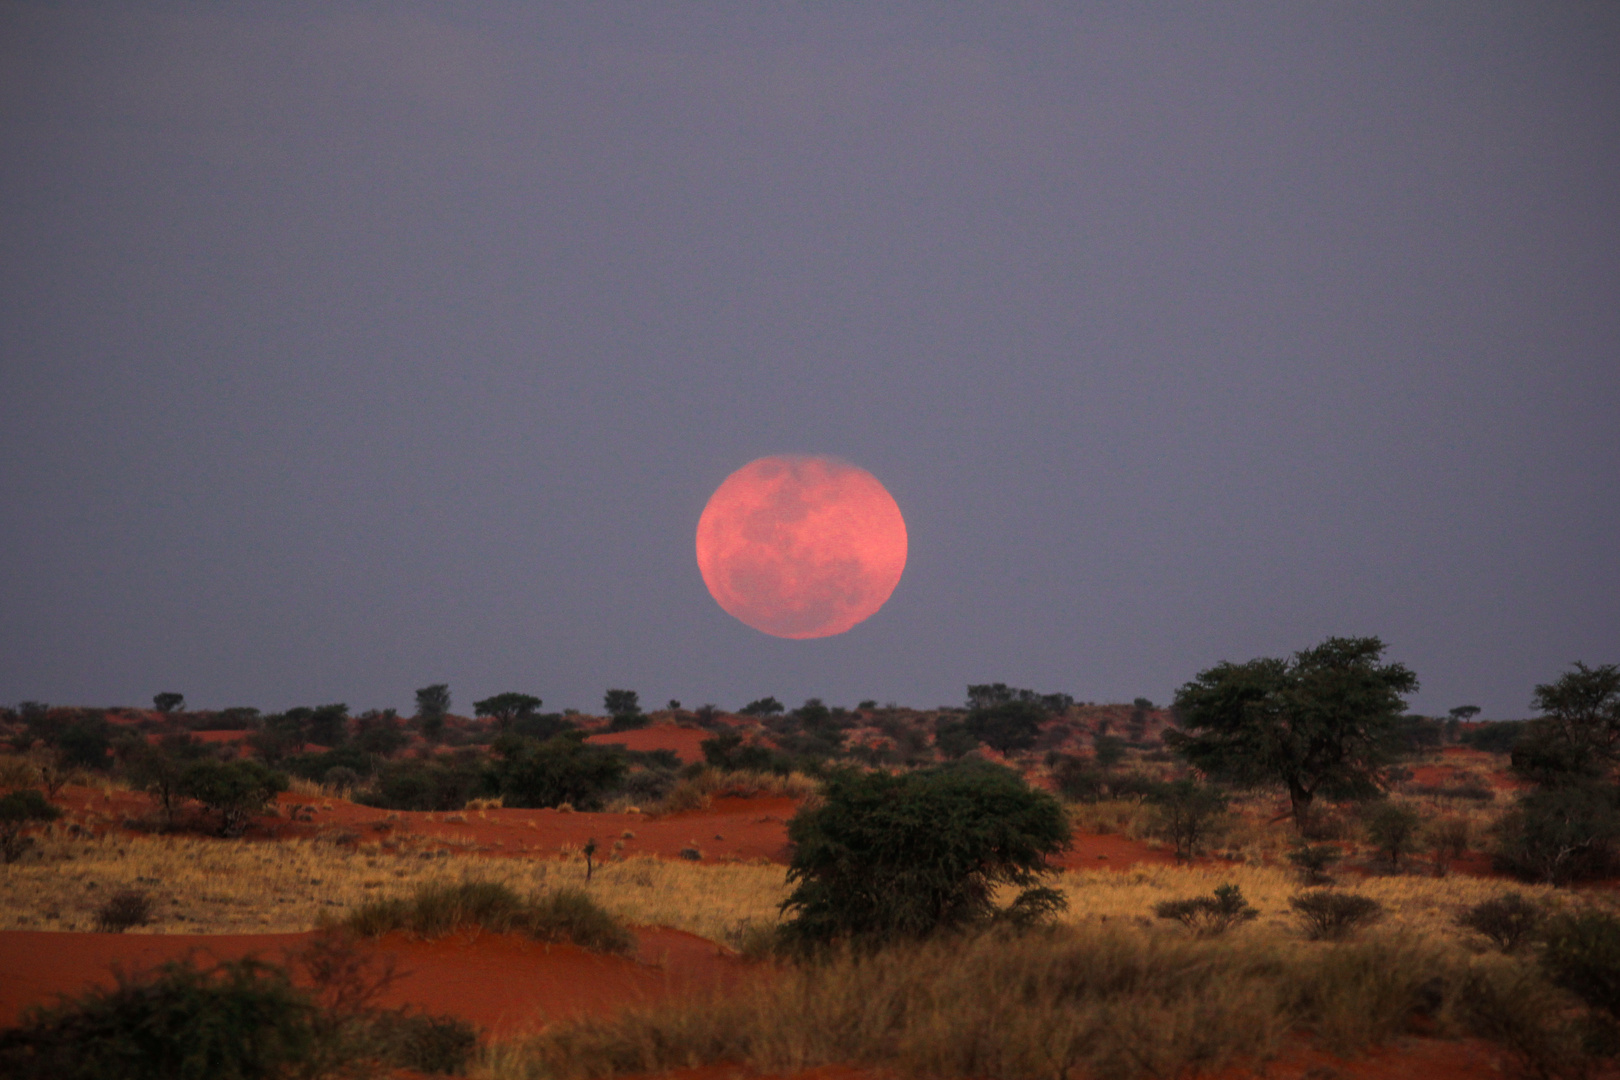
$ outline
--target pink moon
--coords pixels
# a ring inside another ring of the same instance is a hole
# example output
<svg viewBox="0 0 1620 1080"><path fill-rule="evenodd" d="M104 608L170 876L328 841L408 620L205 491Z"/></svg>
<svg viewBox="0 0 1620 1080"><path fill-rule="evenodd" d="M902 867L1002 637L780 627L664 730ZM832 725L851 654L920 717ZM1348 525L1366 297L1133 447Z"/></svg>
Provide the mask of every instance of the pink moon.
<svg viewBox="0 0 1620 1080"><path fill-rule="evenodd" d="M696 526L696 559L706 587L722 609L752 628L783 638L808 639L841 634L879 611L901 579L909 546L904 520L892 496L870 472L832 457L779 455L757 459L727 477L708 501Z"/></svg>

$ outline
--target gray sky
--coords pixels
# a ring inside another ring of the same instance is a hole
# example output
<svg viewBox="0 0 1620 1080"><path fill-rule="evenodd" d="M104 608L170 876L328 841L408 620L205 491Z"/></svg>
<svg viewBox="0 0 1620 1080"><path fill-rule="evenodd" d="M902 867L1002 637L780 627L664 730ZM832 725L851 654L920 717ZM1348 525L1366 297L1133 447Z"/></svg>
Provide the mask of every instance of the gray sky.
<svg viewBox="0 0 1620 1080"><path fill-rule="evenodd" d="M1158 700L1213 662L1293 652L1332 634L1379 634L1424 683L1413 705L1430 712L1469 702L1510 718L1572 661L1620 662L1620 7L1612 4L945 5L5 4L0 25L0 702L137 703L174 688L194 704L408 706L414 687L448 680L459 708L498 690L531 691L554 707L598 707L605 686L732 707L756 696L955 704L968 682L999 680L1093 700ZM848 634L812 642L769 638L728 617L706 594L692 554L697 514L726 474L768 452L832 453L870 470L895 494L911 534L908 571L883 611Z"/></svg>

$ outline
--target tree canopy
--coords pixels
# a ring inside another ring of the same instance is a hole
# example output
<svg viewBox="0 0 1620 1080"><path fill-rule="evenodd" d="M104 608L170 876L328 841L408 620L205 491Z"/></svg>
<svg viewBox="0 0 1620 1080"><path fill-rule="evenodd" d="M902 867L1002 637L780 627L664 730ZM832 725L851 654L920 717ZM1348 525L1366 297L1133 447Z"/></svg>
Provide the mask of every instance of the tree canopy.
<svg viewBox="0 0 1620 1080"><path fill-rule="evenodd" d="M1381 663L1385 646L1377 637L1331 638L1288 659L1258 658L1239 665L1227 661L1200 673L1177 691L1174 706L1183 730L1168 732L1165 740L1190 763L1211 777L1243 785L1281 784L1288 790L1296 823L1303 824L1315 797L1369 798L1383 791L1385 769L1398 754L1397 738L1406 704L1402 696L1418 688L1416 675L1400 663Z"/></svg>
<svg viewBox="0 0 1620 1080"><path fill-rule="evenodd" d="M494 720L498 728L504 730L510 727L515 721L533 716L543 704L542 699L532 695L514 692L505 692L474 702L475 715L481 717L488 716Z"/></svg>
<svg viewBox="0 0 1620 1080"><path fill-rule="evenodd" d="M901 774L840 772L829 778L821 804L801 810L788 825L793 852L788 878L796 886L782 907L793 914L784 931L798 945L812 945L842 939L873 941L922 936L937 930L987 921L998 916L1016 919L1037 916L1062 906L1062 895L1036 885L1049 868L1046 859L1069 845L1070 829L1061 805L1008 769L977 763ZM992 897L1002 884L1025 889L1010 908L998 911Z"/></svg>

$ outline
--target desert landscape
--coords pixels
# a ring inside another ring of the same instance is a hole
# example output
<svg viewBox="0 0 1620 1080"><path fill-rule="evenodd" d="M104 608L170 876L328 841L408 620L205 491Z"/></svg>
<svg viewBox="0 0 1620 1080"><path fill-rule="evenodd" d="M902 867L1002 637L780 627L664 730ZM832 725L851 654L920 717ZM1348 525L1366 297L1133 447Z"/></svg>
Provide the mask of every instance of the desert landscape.
<svg viewBox="0 0 1620 1080"><path fill-rule="evenodd" d="M356 1054L374 1070L494 1077L814 1075L1011 1076L1119 1077L1596 1075L1609 1059L1579 986L1538 960L1537 933L1560 920L1617 920L1613 867L1599 859L1567 872L1513 859L1511 824L1548 780L1534 754L1556 744L1558 688L1593 691L1610 716L1620 698L1615 668L1581 668L1541 691L1552 712L1534 723L1476 723L1467 708L1448 718L1386 718L1396 743L1373 798L1322 800L1301 823L1274 784L1210 784L1189 768L1188 690L1178 708L1087 704L999 685L971 687L964 709L786 707L768 698L739 711L666 709L642 715L635 695L611 690L612 716L545 715L520 694L483 701L476 718L434 713L438 686L421 690L418 716L351 716L339 705L272 715L190 713L171 698L157 710L52 708L31 703L3 715L13 752L0 760L13 811L0 890L0 1008L14 1068L36 1054L17 1033L44 1030L63 1009L183 970L218 974L246 961L287 973L294 988L416 1033ZM793 947L795 887L813 876L790 832L797 817L824 814L860 778L972 777L987 769L1054 811L1062 829L1027 881L989 875L988 918L922 933L840 932L812 951ZM1057 899L1038 919L1008 919L1015 886L1040 881ZM218 769L265 781L254 793L209 791ZM1086 974L1066 991L1043 986L1066 962ZM1299 902L1306 895L1347 901L1346 911L1311 911Z"/></svg>

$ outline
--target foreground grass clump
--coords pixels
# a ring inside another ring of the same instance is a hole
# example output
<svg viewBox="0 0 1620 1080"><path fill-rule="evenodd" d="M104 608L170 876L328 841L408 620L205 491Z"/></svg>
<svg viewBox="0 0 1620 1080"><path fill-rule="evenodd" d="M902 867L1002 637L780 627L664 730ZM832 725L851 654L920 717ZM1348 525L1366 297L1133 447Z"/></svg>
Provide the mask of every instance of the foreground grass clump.
<svg viewBox="0 0 1620 1080"><path fill-rule="evenodd" d="M115 988L96 988L52 1008L32 1010L19 1027L0 1032L0 1075L26 1080L253 1080L263 1078L376 1075L380 1069L406 1068L429 1073L460 1072L477 1046L477 1032L462 1019L375 1008L376 995L396 978L393 971L358 952L350 939L328 934L288 960L301 974L296 982L289 968L249 958L199 968L192 959L169 963L142 977L118 973Z"/></svg>
<svg viewBox="0 0 1620 1080"><path fill-rule="evenodd" d="M597 951L621 954L632 951L636 940L626 925L581 889L564 886L524 897L501 881L465 880L458 882L431 882L420 885L411 897L378 899L361 905L344 920L344 925L357 933L371 937L398 930L430 938L474 928L506 933L523 933L538 940L571 943Z"/></svg>
<svg viewBox="0 0 1620 1080"><path fill-rule="evenodd" d="M1289 1031L1307 1031L1340 1054L1401 1034L1417 1023L1451 1034L1469 1029L1457 1009L1476 960L1455 946L1400 934L1341 944L1312 944L1276 935L1210 941L1136 928L1090 925L1054 927L1018 934L999 929L970 936L950 935L879 950L847 950L786 969L744 994L689 1000L556 1024L529 1040L490 1050L482 1075L498 1080L568 1080L730 1062L781 1073L827 1064L850 1063L916 1075L1042 1080L1067 1074L1110 1079L1174 1074L1268 1056ZM1549 1026L1567 1001L1536 972L1520 965L1542 996L1524 999L1545 1009L1524 1022Z"/></svg>

